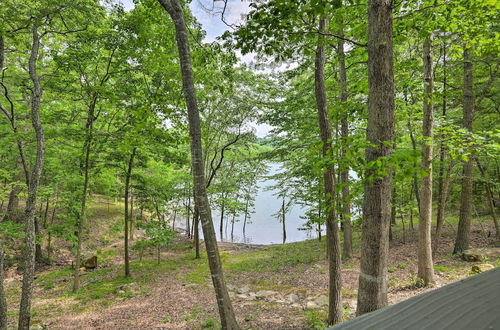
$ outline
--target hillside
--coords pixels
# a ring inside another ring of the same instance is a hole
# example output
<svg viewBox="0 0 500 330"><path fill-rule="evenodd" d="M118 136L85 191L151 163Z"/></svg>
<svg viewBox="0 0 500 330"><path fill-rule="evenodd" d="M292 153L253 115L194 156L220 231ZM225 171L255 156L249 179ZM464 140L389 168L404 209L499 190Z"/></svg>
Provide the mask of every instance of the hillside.
<svg viewBox="0 0 500 330"><path fill-rule="evenodd" d="M85 251L89 254L95 253L98 257L98 269L84 273L81 290L71 293L72 271L68 246L56 242L54 265L37 270L35 283L32 321L35 329L81 329L85 328L122 329L165 328L172 329L215 329L219 327L217 310L205 254L200 260L195 260L191 241L181 234L161 254L161 262L157 263L155 251L147 251L140 260L140 253L133 248L131 258L131 278L125 279L123 275L123 246L121 234L122 205L101 201L92 203L88 238ZM299 329L324 328L326 313L328 276L324 241L310 240L302 242L270 246L256 246L226 243L219 243L225 272L238 320L245 329ZM402 228L398 227L390 247L389 274L389 302L394 303L433 288L419 288L416 276L416 231L405 232L406 243L403 242ZM472 264L450 255L456 222L449 222L445 228L442 249L435 259L436 287L470 276ZM355 233L355 257L344 262L342 271L344 308L345 319L352 317L355 311L359 269L359 233ZM14 327L19 303L21 277L12 266L7 273L6 287L9 307L9 325ZM489 233L493 231L490 219L485 217L474 219L471 246L476 247L488 246L494 242ZM500 260L489 260L488 263L500 266ZM138 231L136 240L141 236Z"/></svg>

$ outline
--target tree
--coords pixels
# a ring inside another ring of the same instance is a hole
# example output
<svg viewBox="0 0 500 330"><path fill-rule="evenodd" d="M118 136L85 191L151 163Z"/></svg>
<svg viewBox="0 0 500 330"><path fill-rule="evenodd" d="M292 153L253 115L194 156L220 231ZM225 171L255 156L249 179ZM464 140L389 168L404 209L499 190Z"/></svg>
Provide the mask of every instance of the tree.
<svg viewBox="0 0 500 330"><path fill-rule="evenodd" d="M424 84L425 84L423 117L423 132L424 140L422 146L422 168L425 173L421 186L419 234L418 261L418 277L422 279L426 285L434 282L434 275L432 258L431 235L432 213L432 177L433 173L432 169L433 149L433 96L434 78L432 45L433 41L433 36L431 34L426 37L423 48L424 72Z"/></svg>
<svg viewBox="0 0 500 330"><path fill-rule="evenodd" d="M179 0L158 0L168 13L174 22L180 62L184 94L187 103L191 149L193 180L195 192L195 201L202 224L209 264L213 283L217 298L222 327L226 329L239 329L231 303L225 282L218 250L215 233L206 191L206 184L203 165L203 157L202 153L200 120L194 84L188 35L181 6Z"/></svg>
<svg viewBox="0 0 500 330"><path fill-rule="evenodd" d="M369 90L367 139L370 145L365 152L367 164L379 164L391 154L394 134L394 88L393 65L392 36L392 2L388 0L370 0L368 6L368 82ZM387 303L387 274L388 236L391 213L392 173L386 167L381 169L367 169L365 176L365 192L363 208L362 238L361 245L361 260L358 295L357 316L384 307Z"/></svg>
<svg viewBox="0 0 500 330"><path fill-rule="evenodd" d="M453 253L456 254L461 253L469 247L469 239L472 210L472 190L473 160L471 156L465 161L463 163L463 172L462 187L460 203L460 211L458 228ZM464 68L463 91L463 126L467 131L472 133L473 116L474 108L473 78L472 50L469 45L464 45L463 56Z"/></svg>

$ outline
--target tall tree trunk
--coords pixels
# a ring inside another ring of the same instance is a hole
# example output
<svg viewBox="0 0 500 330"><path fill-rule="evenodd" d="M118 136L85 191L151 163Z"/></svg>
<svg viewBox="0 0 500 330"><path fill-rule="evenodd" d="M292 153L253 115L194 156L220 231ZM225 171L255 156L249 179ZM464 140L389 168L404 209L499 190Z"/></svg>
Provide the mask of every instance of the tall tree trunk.
<svg viewBox="0 0 500 330"><path fill-rule="evenodd" d="M0 240L0 330L6 330L7 328L7 303L4 288L4 258L3 243L1 239Z"/></svg>
<svg viewBox="0 0 500 330"><path fill-rule="evenodd" d="M176 219L177 209L176 210L175 208L174 213L172 224L172 230L175 231L175 223Z"/></svg>
<svg viewBox="0 0 500 330"><path fill-rule="evenodd" d="M243 234L245 234L246 228L246 224L248 216L249 199L247 198L245 207L244 216L243 230Z"/></svg>
<svg viewBox="0 0 500 330"><path fill-rule="evenodd" d="M130 277L129 244L129 213L128 206L130 186L130 182L133 166L134 159L136 152L136 147L133 147L129 160L125 180L124 205L124 262L125 266L124 269L125 273L125 277Z"/></svg>
<svg viewBox="0 0 500 330"><path fill-rule="evenodd" d="M335 203L335 173L334 165L328 160L328 164L324 170L324 195L327 214L326 224L327 230L327 252L329 264L329 295L328 324L334 324L342 321L341 282L341 259L339 233ZM319 34L315 60L315 92L319 126L322 143L322 157L329 160L332 158L332 135L328 112L327 99L324 70L326 58L326 49L324 36ZM328 29L328 18L322 17L319 24L319 31L326 33Z"/></svg>
<svg viewBox="0 0 500 330"><path fill-rule="evenodd" d="M40 222L39 218L35 216L34 220L35 232L35 263L42 263L43 261L42 249L40 241L41 241L41 235Z"/></svg>
<svg viewBox="0 0 500 330"><path fill-rule="evenodd" d="M286 240L286 228L285 219L286 221L285 212L285 199L283 198L281 211L282 221L282 232L283 244L285 244Z"/></svg>
<svg viewBox="0 0 500 330"><path fill-rule="evenodd" d="M445 137L441 137L440 144L439 164L438 185L438 195L437 210L436 229L433 247L433 256L435 256L439 248L439 241L445 217L445 210L447 190L447 185L445 188L445 175L444 171L445 167L446 150L443 138ZM443 45L443 82L442 80L443 88L442 113L442 120L446 122L447 102L447 65L446 42ZM446 173L448 177L451 170Z"/></svg>
<svg viewBox="0 0 500 330"><path fill-rule="evenodd" d="M131 191L130 194L131 195L130 198L131 202L130 203L129 221L130 225L129 232L129 240L134 240L134 198L133 191Z"/></svg>
<svg viewBox="0 0 500 330"><path fill-rule="evenodd" d="M225 197L223 192L222 194L222 203L221 207L220 222L220 240L223 241L223 223L225 208Z"/></svg>
<svg viewBox="0 0 500 330"><path fill-rule="evenodd" d="M188 192L189 190L188 196L187 213L186 226L186 230L188 238L191 238L190 223L191 205L191 188L190 190L188 185Z"/></svg>
<svg viewBox="0 0 500 330"><path fill-rule="evenodd" d="M472 176L473 168L472 157L469 155L469 159L463 163L463 174L460 209L458 229L454 247L453 254L460 254L469 247L469 239L472 210ZM464 51L463 55L464 63L464 85L463 92L464 96L463 125L467 131L472 132L474 104L473 85L473 69L471 49L464 45Z"/></svg>
<svg viewBox="0 0 500 330"><path fill-rule="evenodd" d="M368 80L369 90L367 139L373 146L367 147L365 154L367 163L371 163L380 159L391 155L394 135L394 89L392 35L392 0L369 0L368 15ZM376 176L373 170L367 169L364 196L360 270L357 311L358 315L374 311L387 305L387 276L388 234L391 215L392 171L388 171L386 176Z"/></svg>
<svg viewBox="0 0 500 330"><path fill-rule="evenodd" d="M418 182L417 161L415 159L413 162L414 169L413 178L413 189L417 203L418 208L420 209L420 203L421 205L420 196ZM410 118L409 117L407 124L407 125L409 132L410 139L412 143L412 148L416 155L417 152L416 141L413 132L413 128L412 123ZM413 229L413 224L411 224L411 229Z"/></svg>
<svg viewBox="0 0 500 330"><path fill-rule="evenodd" d="M223 272L214 229L210 207L205 187L206 183L204 175L203 160L202 152L200 119L195 90L189 45L188 34L184 19L182 8L179 0L158 0L160 4L164 7L171 17L174 23L176 31L176 37L179 54L184 93L187 105L190 136L191 154L195 195L195 200L201 220L211 276L216 295L221 321L222 329L240 329L235 316L226 285Z"/></svg>
<svg viewBox="0 0 500 330"><path fill-rule="evenodd" d="M193 219L193 223L194 231L193 235L195 243L195 259L200 259L200 248L199 229L199 213L197 212L197 208L195 207Z"/></svg>
<svg viewBox="0 0 500 330"><path fill-rule="evenodd" d="M339 39L337 49L337 55L339 68L340 100L343 106L341 125L342 146L341 153L343 162L346 162L346 153L349 134L349 130L348 107L347 102L348 98L347 87L347 78L345 62L344 43L343 39ZM352 236L351 215L350 206L349 183L349 166L344 163L342 165L342 169L340 177L340 182L343 187L342 190L342 207L343 229L344 238L343 253L344 258L347 259L351 258L352 254ZM344 34L343 28L341 28L339 34L342 38Z"/></svg>
<svg viewBox="0 0 500 330"><path fill-rule="evenodd" d="M425 173L422 179L419 231L418 266L418 277L422 279L426 285L434 282L434 277L431 240L432 210L432 183L433 135L433 127L434 123L433 114L433 90L434 84L433 61L433 51L432 47L433 37L431 33L426 39L423 48L424 72L424 84L425 86L423 108L423 127L422 160L422 169Z"/></svg>
<svg viewBox="0 0 500 330"><path fill-rule="evenodd" d="M231 225L231 242L234 242L234 227L235 219L235 215L234 213L232 218Z"/></svg>
<svg viewBox="0 0 500 330"><path fill-rule="evenodd" d="M496 212L493 200L493 196L491 188L484 169L479 161L480 160L476 158L476 163L481 174L481 176L485 181L485 186L488 203L488 204L496 232L496 237L498 241L500 238L500 230L496 214Z"/></svg>
<svg viewBox="0 0 500 330"><path fill-rule="evenodd" d="M34 223L35 209L39 184L43 168L45 149L44 133L40 118L40 108L42 92L42 87L40 83L40 79L37 73L37 62L40 44L40 38L38 32L38 26L35 21L32 28L32 45L29 63L29 72L30 78L33 84L31 102L31 115L32 125L36 135L36 158L29 182L28 193L28 197L26 203L24 220L25 224L25 237L24 268L18 327L20 330L29 329L30 325L30 319L33 279L35 264L35 232Z"/></svg>

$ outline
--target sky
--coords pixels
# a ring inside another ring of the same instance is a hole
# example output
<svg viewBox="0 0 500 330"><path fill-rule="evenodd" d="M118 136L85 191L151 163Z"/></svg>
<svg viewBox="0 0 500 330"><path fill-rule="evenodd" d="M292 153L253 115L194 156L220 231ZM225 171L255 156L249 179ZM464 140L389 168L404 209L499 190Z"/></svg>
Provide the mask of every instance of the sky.
<svg viewBox="0 0 500 330"><path fill-rule="evenodd" d="M206 33L205 42L209 43L214 41L226 31L232 29L222 21L221 17L222 1L204 0L192 0L190 7L193 14L202 25ZM248 13L250 10L249 6L250 2L246 0L228 0L228 4L224 16L225 23L237 25L242 22L244 15ZM263 137L267 135L272 127L266 124L254 124L253 127L255 128L257 137ZM134 7L133 0L116 0L123 4L126 10L130 10ZM254 55L250 54L244 56L237 54L241 61L248 63L252 61Z"/></svg>

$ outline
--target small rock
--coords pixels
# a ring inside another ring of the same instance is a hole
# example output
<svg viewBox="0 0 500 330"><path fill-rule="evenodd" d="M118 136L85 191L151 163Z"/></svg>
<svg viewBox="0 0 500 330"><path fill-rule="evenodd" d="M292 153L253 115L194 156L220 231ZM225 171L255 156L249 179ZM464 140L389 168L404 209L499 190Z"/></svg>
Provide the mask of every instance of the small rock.
<svg viewBox="0 0 500 330"><path fill-rule="evenodd" d="M227 285L226 285L228 290L233 291L235 291L236 288L233 284L227 283Z"/></svg>
<svg viewBox="0 0 500 330"><path fill-rule="evenodd" d="M311 301L308 301L306 304L305 308L308 309L317 309L318 307L318 306L315 302Z"/></svg>
<svg viewBox="0 0 500 330"><path fill-rule="evenodd" d="M493 265L489 264L476 264L478 265L473 265L471 269L473 273L480 273L488 270L496 268Z"/></svg>
<svg viewBox="0 0 500 330"><path fill-rule="evenodd" d="M249 292L251 291L249 290L251 290L249 286L245 286L240 288L236 291L241 294L245 294Z"/></svg>
<svg viewBox="0 0 500 330"><path fill-rule="evenodd" d="M248 292L248 296L247 299L250 300L256 300L257 298L256 294L252 292L250 292L249 294Z"/></svg>
<svg viewBox="0 0 500 330"><path fill-rule="evenodd" d="M293 293L289 295L288 294L287 298L289 302L294 303L298 303L300 299L298 295Z"/></svg>
<svg viewBox="0 0 500 330"><path fill-rule="evenodd" d="M259 298L264 298L277 294L277 292L276 291L266 290L261 290L256 293L256 297Z"/></svg>
<svg viewBox="0 0 500 330"><path fill-rule="evenodd" d="M93 255L95 256L93 256L89 258L84 261L83 266L87 269L93 269L97 268L97 256Z"/></svg>
<svg viewBox="0 0 500 330"><path fill-rule="evenodd" d="M329 298L325 295L320 295L315 301L316 304L320 306L327 306L329 302Z"/></svg>
<svg viewBox="0 0 500 330"><path fill-rule="evenodd" d="M234 298L236 295L234 292L230 291L228 293L230 298Z"/></svg>
<svg viewBox="0 0 500 330"><path fill-rule="evenodd" d="M300 304L296 303L295 303L290 306L293 308L302 308L302 306Z"/></svg>
<svg viewBox="0 0 500 330"><path fill-rule="evenodd" d="M250 297L245 294L238 294L237 293L236 298L243 299L248 299L246 298Z"/></svg>

